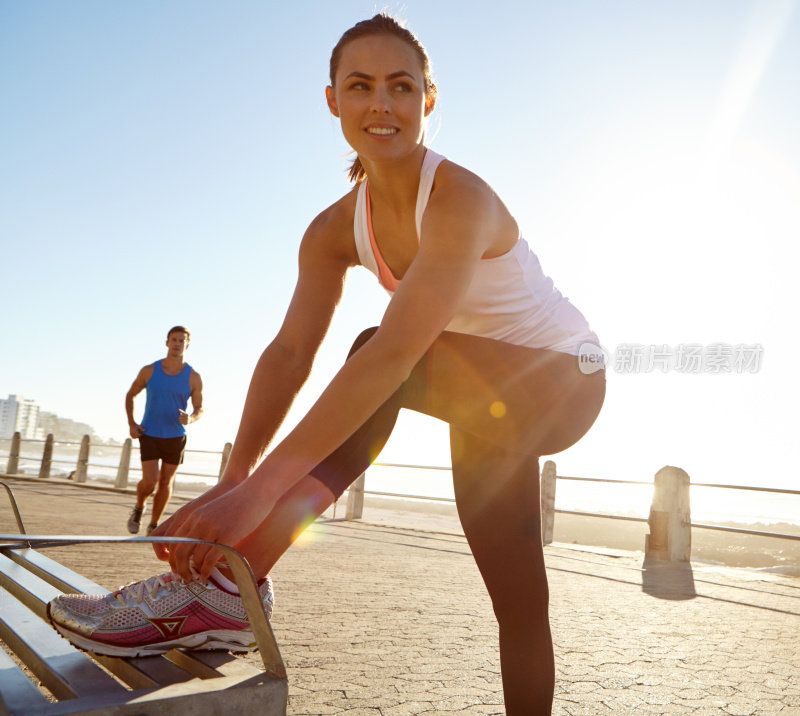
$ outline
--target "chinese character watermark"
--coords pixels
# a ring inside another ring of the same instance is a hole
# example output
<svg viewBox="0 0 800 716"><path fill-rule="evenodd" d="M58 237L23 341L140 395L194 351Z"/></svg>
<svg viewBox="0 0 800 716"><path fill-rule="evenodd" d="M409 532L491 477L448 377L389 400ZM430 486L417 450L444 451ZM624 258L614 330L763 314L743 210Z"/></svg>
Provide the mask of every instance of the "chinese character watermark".
<svg viewBox="0 0 800 716"><path fill-rule="evenodd" d="M664 344L652 344L648 345L635 343L619 344L613 353L596 344L586 343L580 346L578 357L580 370L587 375L603 369L613 369L615 373L632 374L659 372L664 373L672 371L687 374L739 374L760 372L764 351L762 344L744 344L714 343L708 344L688 343L671 346Z"/></svg>

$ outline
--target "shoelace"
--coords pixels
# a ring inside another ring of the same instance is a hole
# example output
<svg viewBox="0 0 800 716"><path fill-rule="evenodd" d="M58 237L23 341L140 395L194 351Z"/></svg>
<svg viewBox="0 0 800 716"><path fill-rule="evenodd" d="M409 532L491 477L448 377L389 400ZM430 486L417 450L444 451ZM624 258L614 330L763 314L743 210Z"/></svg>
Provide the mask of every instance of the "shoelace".
<svg viewBox="0 0 800 716"><path fill-rule="evenodd" d="M183 584L182 579L175 574L169 572L121 587L113 596L121 605L126 606L127 602L126 595L131 594L135 599L137 604L141 604L144 597L145 589L150 599L156 599L158 592L162 589L171 592L176 588L176 584ZM194 581L200 581L198 572L195 569L194 564L190 562L190 568Z"/></svg>
<svg viewBox="0 0 800 716"><path fill-rule="evenodd" d="M120 588L113 596L121 605L126 606L128 603L128 595L132 596L135 600L137 604L141 604L144 597L145 591L151 599L155 599L160 590L173 591L175 587L175 578L171 573L167 572Z"/></svg>

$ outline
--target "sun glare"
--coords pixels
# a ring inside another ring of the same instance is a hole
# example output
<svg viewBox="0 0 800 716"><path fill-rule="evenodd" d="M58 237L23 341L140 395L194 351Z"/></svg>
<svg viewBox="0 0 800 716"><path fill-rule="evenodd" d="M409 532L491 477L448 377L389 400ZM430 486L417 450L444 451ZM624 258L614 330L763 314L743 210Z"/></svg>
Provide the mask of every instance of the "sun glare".
<svg viewBox="0 0 800 716"><path fill-rule="evenodd" d="M720 95L715 114L709 125L708 141L704 174L714 174L725 161L725 157L734 140L771 57L780 40L797 3L793 0L783 0L782 2L756 4L749 28L737 58L729 74L728 79Z"/></svg>

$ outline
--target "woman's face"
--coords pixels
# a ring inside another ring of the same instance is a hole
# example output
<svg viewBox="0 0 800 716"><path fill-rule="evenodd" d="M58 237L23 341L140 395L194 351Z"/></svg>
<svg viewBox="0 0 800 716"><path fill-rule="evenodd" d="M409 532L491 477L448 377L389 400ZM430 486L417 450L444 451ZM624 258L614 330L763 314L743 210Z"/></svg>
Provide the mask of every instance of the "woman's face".
<svg viewBox="0 0 800 716"><path fill-rule="evenodd" d="M401 39L388 35L374 35L352 41L343 48L335 79L335 86L326 88L326 96L331 112L341 120L341 127L346 140L363 160L386 160L405 156L422 142L425 117L433 110L433 102L426 102L424 76L420 60L415 51Z"/></svg>

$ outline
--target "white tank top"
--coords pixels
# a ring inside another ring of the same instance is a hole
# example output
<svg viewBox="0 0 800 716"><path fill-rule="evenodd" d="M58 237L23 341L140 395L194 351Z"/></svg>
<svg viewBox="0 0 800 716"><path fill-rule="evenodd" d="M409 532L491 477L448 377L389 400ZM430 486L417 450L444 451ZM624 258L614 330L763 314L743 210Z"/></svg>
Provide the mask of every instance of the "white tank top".
<svg viewBox="0 0 800 716"><path fill-rule="evenodd" d="M481 260L468 290L446 330L485 337L523 346L548 349L578 355L580 346L585 343L599 345L597 337L580 311L556 289L551 279L544 274L537 257L521 236L513 248L500 256ZM391 273L371 236L371 220L367 179L358 188L354 224L355 243L361 264L374 273L391 296L400 283ZM421 232L421 222L433 184L436 169L444 157L427 148L421 171L415 216L418 238Z"/></svg>

